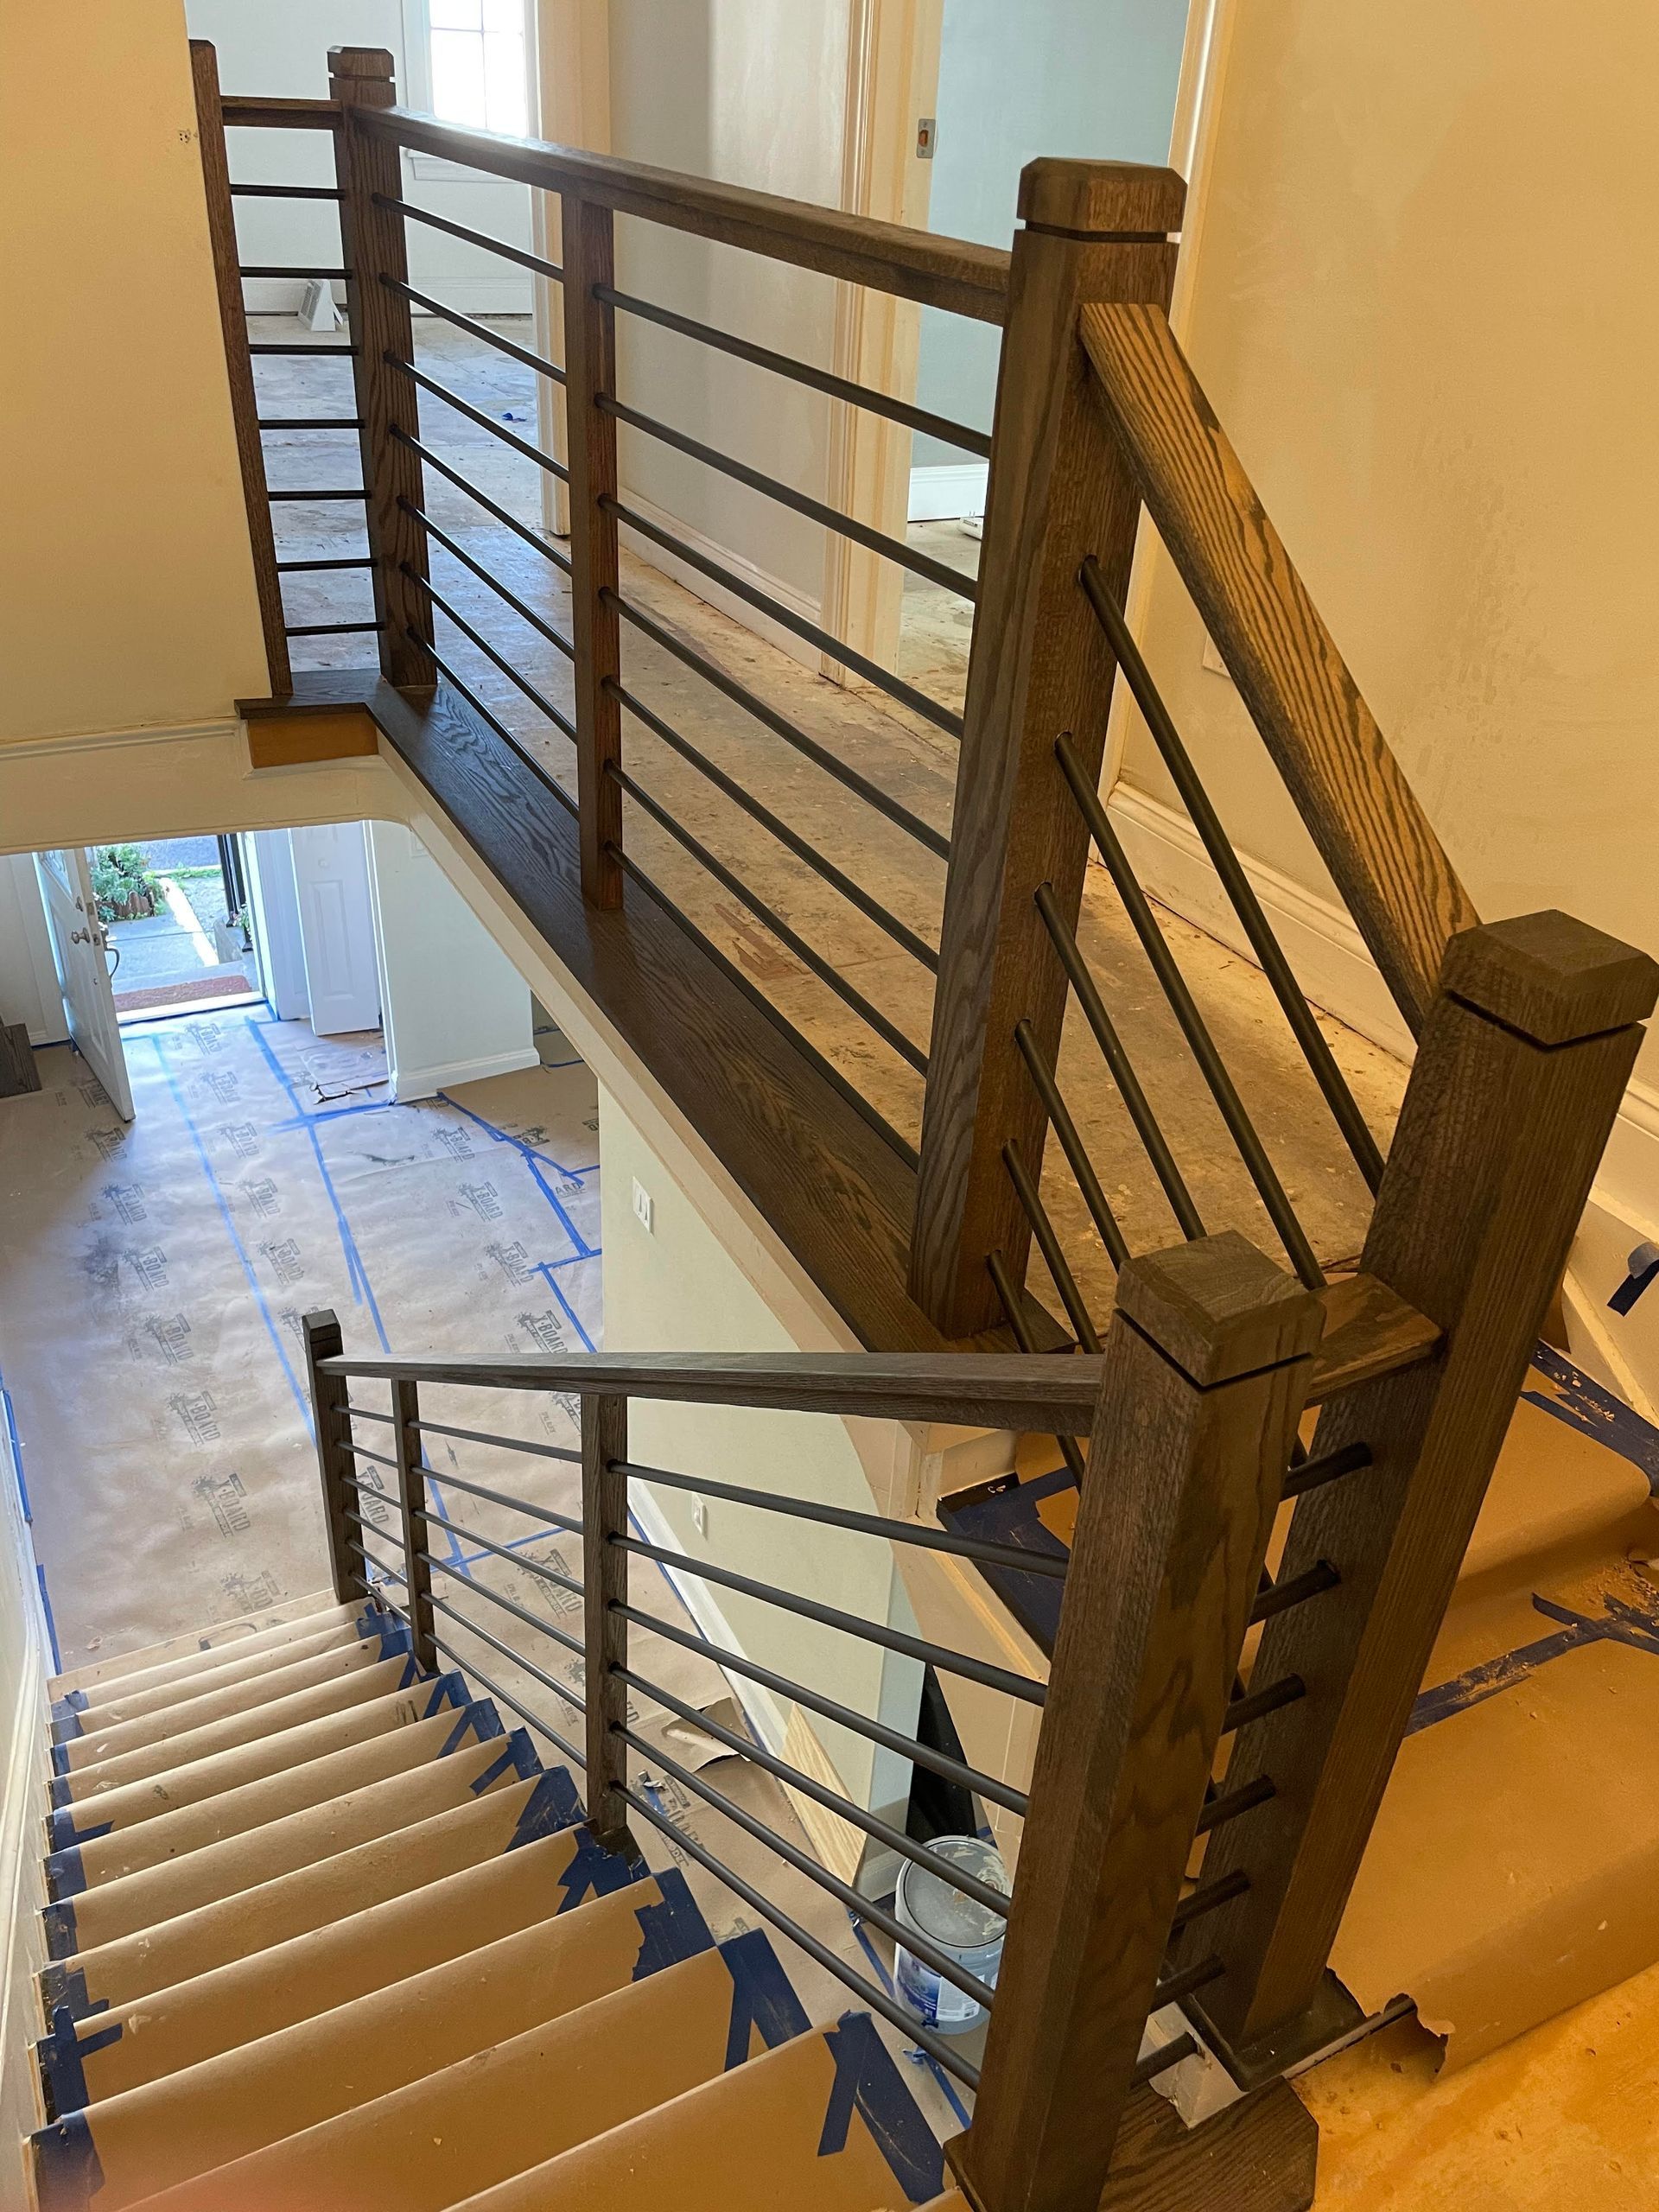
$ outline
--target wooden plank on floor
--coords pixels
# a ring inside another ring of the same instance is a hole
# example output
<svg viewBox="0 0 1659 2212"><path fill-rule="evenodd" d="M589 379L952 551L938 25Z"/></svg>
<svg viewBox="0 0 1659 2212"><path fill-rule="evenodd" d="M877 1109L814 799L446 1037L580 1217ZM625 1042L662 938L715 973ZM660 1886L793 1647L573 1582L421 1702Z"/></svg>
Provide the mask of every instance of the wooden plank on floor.
<svg viewBox="0 0 1659 2212"><path fill-rule="evenodd" d="M25 1025L0 1025L0 1097L37 1092L42 1086Z"/></svg>

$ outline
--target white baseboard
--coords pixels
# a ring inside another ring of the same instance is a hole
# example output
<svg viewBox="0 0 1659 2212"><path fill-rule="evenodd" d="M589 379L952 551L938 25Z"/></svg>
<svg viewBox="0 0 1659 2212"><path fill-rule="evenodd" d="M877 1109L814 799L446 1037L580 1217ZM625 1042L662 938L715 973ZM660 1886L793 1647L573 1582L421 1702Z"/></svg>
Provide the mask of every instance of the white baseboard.
<svg viewBox="0 0 1659 2212"><path fill-rule="evenodd" d="M986 511L988 470L988 461L972 461L965 463L912 467L909 476L908 518L912 521L949 520L982 516Z"/></svg>
<svg viewBox="0 0 1659 2212"><path fill-rule="evenodd" d="M533 310L531 281L527 274L520 277L504 272L500 276L444 278L441 289L445 301L461 311L476 315L531 317ZM249 315L297 315L307 287L307 280L285 278L251 278L244 280L245 307ZM334 288L337 302L343 305L344 286L337 284ZM418 319L429 312L416 305L411 311Z"/></svg>
<svg viewBox="0 0 1659 2212"><path fill-rule="evenodd" d="M506 1074L517 1072L539 1065L539 1054L533 1045L499 1054L405 1071L400 1068L391 1071L391 1097L401 1104L435 1096L439 1091Z"/></svg>
<svg viewBox="0 0 1659 2212"><path fill-rule="evenodd" d="M672 579L704 602L742 625L817 674L822 658L817 648L671 553L624 525L623 534L632 553ZM648 520L781 603L790 611L815 625L823 625L823 606L820 598L811 597L715 541L636 491L625 488L620 499Z"/></svg>

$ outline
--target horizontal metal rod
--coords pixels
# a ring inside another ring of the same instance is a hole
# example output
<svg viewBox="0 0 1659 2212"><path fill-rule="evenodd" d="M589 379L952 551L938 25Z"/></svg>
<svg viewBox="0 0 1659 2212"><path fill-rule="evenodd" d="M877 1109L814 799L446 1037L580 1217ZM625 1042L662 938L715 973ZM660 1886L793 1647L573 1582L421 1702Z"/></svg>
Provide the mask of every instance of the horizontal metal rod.
<svg viewBox="0 0 1659 2212"><path fill-rule="evenodd" d="M572 573L569 557L547 543L543 538L459 474L454 468L398 426L392 425L390 435L393 440L411 448L425 464L434 468L568 576Z"/></svg>
<svg viewBox="0 0 1659 2212"><path fill-rule="evenodd" d="M607 760L605 772L737 899L750 909L796 957L858 1015L917 1073L926 1077L927 1056L806 940L766 901L715 855L705 843L676 819L624 767Z"/></svg>
<svg viewBox="0 0 1659 2212"><path fill-rule="evenodd" d="M919 2024L896 1999L857 1972L790 1915L727 1866L629 1785L622 1783L619 1793L652 1825L835 1977L969 2088L978 2088L979 2070L953 2050L946 2041Z"/></svg>
<svg viewBox="0 0 1659 2212"><path fill-rule="evenodd" d="M1063 1580L1069 1569L1067 1559L1027 1553L1014 1548L912 1522L830 1506L817 1502L734 1485L631 1461L612 1461L612 1466L629 1478L830 1526L974 1560L978 1562Z"/></svg>
<svg viewBox="0 0 1659 2212"><path fill-rule="evenodd" d="M248 264L238 266L238 276L244 279L259 279L288 278L345 282L350 279L352 272L345 267Z"/></svg>
<svg viewBox="0 0 1659 2212"><path fill-rule="evenodd" d="M764 1822L677 1759L622 1725L613 1721L609 1731L750 1836L857 1916L904 1946L944 1979L982 2006L989 2007L995 2001L994 1988L963 1967L958 1960L918 1929L907 1929L885 1909L830 1872L822 1863L770 1829Z"/></svg>
<svg viewBox="0 0 1659 2212"><path fill-rule="evenodd" d="M612 1600L610 1608L634 1625L644 1628L713 1662L727 1673L736 1673L887 1749L911 1764L918 1765L1023 1817L1029 1803L1024 1793L861 1713L833 1699L783 1676L742 1656L619 1600Z"/></svg>
<svg viewBox="0 0 1659 2212"><path fill-rule="evenodd" d="M354 357L358 349L353 344L335 344L316 346L294 343L253 341L249 344L248 350L251 356L346 359Z"/></svg>
<svg viewBox="0 0 1659 2212"><path fill-rule="evenodd" d="M384 1560L361 1541L348 1540L348 1548L356 1550L365 1562L392 1582L407 1585L406 1575ZM346 1519L357 1521L359 1528L366 1527L356 1516L347 1514Z"/></svg>
<svg viewBox="0 0 1659 2212"><path fill-rule="evenodd" d="M524 1609L487 1584L480 1582L446 1562L428 1554L427 1565L478 1593L529 1627L579 1656L584 1654L584 1644L550 1623Z"/></svg>
<svg viewBox="0 0 1659 2212"><path fill-rule="evenodd" d="M1233 1791L1212 1797L1205 1806L1195 1826L1194 1836L1201 1836L1257 1807L1275 1796L1275 1788L1270 1777L1262 1775Z"/></svg>
<svg viewBox="0 0 1659 2212"><path fill-rule="evenodd" d="M567 381L564 370L542 355L508 339L476 320L398 279L382 272L380 281L384 286L532 370L562 386Z"/></svg>
<svg viewBox="0 0 1659 2212"><path fill-rule="evenodd" d="M569 481L569 471L564 465L520 437L435 378L388 349L384 357L387 365L411 378L416 385L496 437L512 450L564 483Z"/></svg>
<svg viewBox="0 0 1659 2212"><path fill-rule="evenodd" d="M336 488L286 489L268 489L267 499L274 503L366 501L369 494L365 487L341 487Z"/></svg>
<svg viewBox="0 0 1659 2212"><path fill-rule="evenodd" d="M605 689L682 758L698 769L715 787L760 823L859 911L937 976L940 957L936 950L716 763L619 682L606 678Z"/></svg>
<svg viewBox="0 0 1659 2212"><path fill-rule="evenodd" d="M1211 1094L1213 1100L1300 1280L1309 1288L1323 1288L1325 1275L1141 887L1096 791L1088 779L1070 738L1063 734L1055 742L1055 753L1137 937Z"/></svg>
<svg viewBox="0 0 1659 2212"><path fill-rule="evenodd" d="M363 1406L353 1401L348 1401L341 1409L349 1419L359 1419L378 1422L395 1427L401 1425L391 1413Z"/></svg>
<svg viewBox="0 0 1659 2212"><path fill-rule="evenodd" d="M1011 1910L1012 1897L938 1856L884 1821L770 1751L751 1737L741 1735L630 1669L617 1664L612 1671L626 1682L654 1698L688 1723L1006 1919Z"/></svg>
<svg viewBox="0 0 1659 2212"><path fill-rule="evenodd" d="M645 635L689 667L779 737L942 860L950 860L950 840L845 763L741 683L621 594L605 587L600 595Z"/></svg>
<svg viewBox="0 0 1659 2212"><path fill-rule="evenodd" d="M582 1464L582 1455L578 1451L534 1441L480 1432L435 1421L423 1415L414 1424L422 1433L510 1450L578 1466Z"/></svg>
<svg viewBox="0 0 1659 2212"><path fill-rule="evenodd" d="M785 627L810 643L842 667L856 673L916 714L959 740L963 728L962 718L794 611L781 601L606 493L598 502L601 510L670 552Z"/></svg>
<svg viewBox="0 0 1659 2212"><path fill-rule="evenodd" d="M1224 1962L1217 1956L1212 1955L1187 1967L1178 1970L1158 1982L1154 1991L1148 2012L1154 2012L1218 1979L1226 1971Z"/></svg>
<svg viewBox="0 0 1659 2212"><path fill-rule="evenodd" d="M396 1470L400 1464L396 1458L344 1440L340 1440L340 1447L356 1459L366 1459Z"/></svg>
<svg viewBox="0 0 1659 2212"><path fill-rule="evenodd" d="M1091 555L1084 563L1079 578L1174 785L1361 1174L1374 1195L1381 1183L1383 1157L1239 860L1096 558Z"/></svg>
<svg viewBox="0 0 1659 2212"><path fill-rule="evenodd" d="M361 418L348 417L260 416L257 427L262 431L360 431L364 426Z"/></svg>
<svg viewBox="0 0 1659 2212"><path fill-rule="evenodd" d="M435 607L473 643L566 738L575 744L577 735L575 725L569 716L526 677L488 640L410 563L400 563L401 573L428 597Z"/></svg>
<svg viewBox="0 0 1659 2212"><path fill-rule="evenodd" d="M1211 1883L1196 1888L1178 1904L1172 1923L1172 1934L1179 1932L1196 1920L1245 1892L1250 1887L1249 1876L1241 1869L1235 1870Z"/></svg>
<svg viewBox="0 0 1659 2212"><path fill-rule="evenodd" d="M1190 1240L1205 1236L1205 1227L1070 925L1060 912L1050 882L1039 884L1033 898L1043 923L1142 1146L1165 1192L1182 1234Z"/></svg>
<svg viewBox="0 0 1659 2212"><path fill-rule="evenodd" d="M339 201L342 196L340 188L307 185L245 183L232 181L228 188L232 197L264 199Z"/></svg>
<svg viewBox="0 0 1659 2212"><path fill-rule="evenodd" d="M1362 1441L1357 1441L1316 1458L1309 1458L1290 1470L1282 1486L1281 1499L1294 1498L1348 1474L1370 1466L1373 1458L1370 1446Z"/></svg>
<svg viewBox="0 0 1659 2212"><path fill-rule="evenodd" d="M1299 1675L1292 1674L1262 1689L1235 1699L1226 1708L1223 1721L1223 1732L1230 1732L1305 1697L1306 1685Z"/></svg>
<svg viewBox="0 0 1659 2212"><path fill-rule="evenodd" d="M594 296L609 305L837 398L983 458L989 459L992 448L990 435L861 385L744 340L647 301L601 285L594 287Z"/></svg>
<svg viewBox="0 0 1659 2212"><path fill-rule="evenodd" d="M1086 1352L1097 1353L1102 1350L1100 1338L1035 1182L1027 1167L1016 1141L1011 1139L1002 1147L1001 1157L1027 1220L1064 1306L1078 1343Z"/></svg>
<svg viewBox="0 0 1659 2212"><path fill-rule="evenodd" d="M1130 2074L1129 2085L1132 2089L1145 2086L1177 2064L1198 2054L1199 2045L1192 2031L1184 2031L1139 2060Z"/></svg>
<svg viewBox="0 0 1659 2212"><path fill-rule="evenodd" d="M1023 1356L1045 1357L1036 1353L1033 1337L1020 1298L1010 1282L1001 1250L992 1250L987 1256L986 1266L1010 1329ZM1061 1429L1055 1432L1055 1440L1068 1469L1080 1489L1084 1478L1085 1464L1075 1435Z"/></svg>
<svg viewBox="0 0 1659 2212"><path fill-rule="evenodd" d="M534 1713L510 1693L491 1680L472 1659L463 1656L450 1643L433 1633L431 1640L435 1649L452 1660L481 1688L518 1716L528 1726L537 1732L585 1770L586 1757L573 1743Z"/></svg>
<svg viewBox="0 0 1659 2212"><path fill-rule="evenodd" d="M563 273L560 265L529 251L418 207L401 198L377 193L371 195L374 205L399 213L405 218L463 239L556 281L562 281Z"/></svg>
<svg viewBox="0 0 1659 2212"><path fill-rule="evenodd" d="M584 1597L583 1586L572 1578L548 1567L509 1548L465 1528L426 1505L415 1508L415 1517L450 1532L459 1539L505 1560L547 1584L579 1598Z"/></svg>
<svg viewBox="0 0 1659 2212"><path fill-rule="evenodd" d="M435 1593L429 1593L433 1607L521 1669L542 1687L554 1694L577 1712L585 1713L585 1700L535 1664Z"/></svg>
<svg viewBox="0 0 1659 2212"><path fill-rule="evenodd" d="M976 578L913 550L907 543L866 524L833 507L607 394L599 394L593 403L599 411L677 450L948 591L973 603L979 594Z"/></svg>
<svg viewBox="0 0 1659 2212"><path fill-rule="evenodd" d="M913 1172L920 1166L916 1149L753 983L628 853L614 842L607 840L605 850L629 880L637 885L749 1003L815 1071Z"/></svg>
<svg viewBox="0 0 1659 2212"><path fill-rule="evenodd" d="M1043 1058L1029 1021L1023 1017L1015 1027L1014 1039L1051 1122L1055 1130L1100 1239L1115 1268L1121 1269L1129 1257L1128 1246L1052 1071Z"/></svg>
<svg viewBox="0 0 1659 2212"><path fill-rule="evenodd" d="M435 645L405 625L404 632L432 662L448 683L465 699L469 706L499 737L574 818L579 814L578 802L561 787L554 777L518 738L500 721L438 652Z"/></svg>
<svg viewBox="0 0 1659 2212"><path fill-rule="evenodd" d="M276 568L279 574L319 573L322 572L372 569L375 564L372 556L351 557L287 560L276 562Z"/></svg>
<svg viewBox="0 0 1659 2212"><path fill-rule="evenodd" d="M1329 1561L1320 1560L1304 1573L1287 1581L1277 1583L1257 1596L1248 1618L1252 1626L1337 1586L1341 1579L1337 1570Z"/></svg>
<svg viewBox="0 0 1659 2212"><path fill-rule="evenodd" d="M366 633L381 632L387 626L383 621L370 620L359 622L285 626L284 635L289 638Z"/></svg>
<svg viewBox="0 0 1659 2212"><path fill-rule="evenodd" d="M435 1470L429 1465L424 1471L446 1486L459 1489L470 1496L521 1514L564 1533L579 1535L583 1532L579 1519L537 1505L475 1483L452 1471Z"/></svg>
<svg viewBox="0 0 1659 2212"><path fill-rule="evenodd" d="M782 1590L770 1584L637 1538L613 1533L607 1541L634 1556L641 1556L833 1629L1039 1707L1046 1702L1046 1688L1043 1683L931 1642Z"/></svg>
<svg viewBox="0 0 1659 2212"><path fill-rule="evenodd" d="M419 507L405 499L399 498L400 507L420 521L429 534L485 583L523 620L556 646L566 658L574 661L575 654L575 644L522 601Z"/></svg>

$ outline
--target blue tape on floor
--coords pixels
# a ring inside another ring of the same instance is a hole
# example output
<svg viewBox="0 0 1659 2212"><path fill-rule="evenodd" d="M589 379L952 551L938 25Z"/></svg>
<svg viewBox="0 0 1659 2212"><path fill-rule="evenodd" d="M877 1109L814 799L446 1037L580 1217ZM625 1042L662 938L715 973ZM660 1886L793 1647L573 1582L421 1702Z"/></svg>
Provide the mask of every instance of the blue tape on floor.
<svg viewBox="0 0 1659 2212"><path fill-rule="evenodd" d="M48 1904L43 1910L42 1919L48 1959L61 1960L73 1956L79 1948L76 1930L76 1915L73 1903L66 1900Z"/></svg>
<svg viewBox="0 0 1659 2212"><path fill-rule="evenodd" d="M436 1094L443 1103L486 1131L495 1141L504 1144L519 1154L537 1185L570 1238L575 1255L580 1257L597 1256L595 1249L588 1244L543 1171L544 1163L569 1181L581 1179L550 1156L539 1153L524 1140L511 1135L468 1107L462 1105L446 1091Z"/></svg>
<svg viewBox="0 0 1659 2212"><path fill-rule="evenodd" d="M809 2031L809 2019L765 1932L750 1930L718 1946L734 1980L724 2064L728 2071L748 2060L753 2030L757 2030L768 2050Z"/></svg>
<svg viewBox="0 0 1659 2212"><path fill-rule="evenodd" d="M679 1869L671 1868L645 1878L654 1879L660 1893L659 1900L641 1904L635 1910L643 1939L631 1979L636 1982L671 1965L713 1948L714 1937Z"/></svg>
<svg viewBox="0 0 1659 2212"><path fill-rule="evenodd" d="M1655 1497L1659 1498L1659 1430L1589 1376L1566 1356L1541 1342L1535 1346L1532 1363L1563 1394L1558 1399L1532 1389L1523 1390L1524 1399L1568 1426L1606 1446L1643 1471Z"/></svg>
<svg viewBox="0 0 1659 2212"><path fill-rule="evenodd" d="M59 2005L52 2012L52 2031L35 2047L50 2120L55 2120L83 2110L90 2102L86 2075L86 2059L112 2046L121 2039L123 2031L119 2023L92 2033L83 2040L77 2030L75 2019L67 2005Z"/></svg>
<svg viewBox="0 0 1659 2212"><path fill-rule="evenodd" d="M868 2012L849 2012L823 2037L835 2063L835 2072L817 2148L819 2158L836 2155L845 2148L855 2109L861 2116L895 2180L911 2204L924 2204L941 2193L944 2186L943 2151L905 2086Z"/></svg>
<svg viewBox="0 0 1659 2212"><path fill-rule="evenodd" d="M575 1786L568 1770L560 1766L542 1773L527 1799L507 1848L515 1849L573 1826L582 1819L583 1810Z"/></svg>
<svg viewBox="0 0 1659 2212"><path fill-rule="evenodd" d="M449 1756L470 1739L480 1743L502 1737L505 1732L501 1719L493 1701L485 1699L467 1706L441 1749L440 1758Z"/></svg>
<svg viewBox="0 0 1659 2212"><path fill-rule="evenodd" d="M9 1390L0 1377L0 1421L3 1423L25 1523L32 1526L32 1510L24 1473L22 1452L16 1420L14 1405Z"/></svg>
<svg viewBox="0 0 1659 2212"><path fill-rule="evenodd" d="M1659 1600L1650 1608L1642 1610L1605 1591L1602 1595L1607 1611L1599 1618L1580 1613L1535 1593L1531 1603L1538 1613L1561 1624L1557 1632L1488 1661L1418 1696L1406 1732L1409 1736L1484 1701L1526 1679L1543 1665L1595 1642L1611 1641L1659 1657Z"/></svg>
<svg viewBox="0 0 1659 2212"><path fill-rule="evenodd" d="M85 2112L75 2112L32 2136L37 2212L84 2212L104 2186L104 2171L94 2146L89 2123Z"/></svg>
<svg viewBox="0 0 1659 2212"><path fill-rule="evenodd" d="M54 1671L60 1674L63 1670L61 1656L44 1565L36 1564L36 1575Z"/></svg>
<svg viewBox="0 0 1659 2212"><path fill-rule="evenodd" d="M481 1796L506 1774L512 1771L521 1780L539 1770L539 1763L528 1732L520 1728L506 1738L506 1747L499 1757L471 1783L471 1795Z"/></svg>
<svg viewBox="0 0 1659 2212"><path fill-rule="evenodd" d="M929 2073L964 2129L969 2125L970 2116L951 2078L931 2055L918 2047L906 2050L905 2056ZM849 1914L849 1926L878 1983L890 1998L897 1995L894 1982L886 1963L861 1922Z"/></svg>

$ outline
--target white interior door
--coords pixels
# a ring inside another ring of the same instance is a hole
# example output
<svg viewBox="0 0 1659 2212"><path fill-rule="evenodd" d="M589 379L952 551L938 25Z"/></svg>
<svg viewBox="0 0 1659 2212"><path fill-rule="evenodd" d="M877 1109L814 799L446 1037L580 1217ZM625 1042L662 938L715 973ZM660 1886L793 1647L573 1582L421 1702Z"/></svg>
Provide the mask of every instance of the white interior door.
<svg viewBox="0 0 1659 2212"><path fill-rule="evenodd" d="M290 840L311 1027L317 1035L373 1029L380 1025L380 995L364 825L355 823L294 829Z"/></svg>
<svg viewBox="0 0 1659 2212"><path fill-rule="evenodd" d="M132 1120L134 1108L116 1010L111 976L107 957L108 938L99 920L87 853L82 849L58 849L35 855L70 1033L123 1120Z"/></svg>

